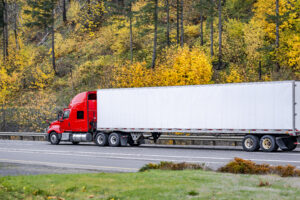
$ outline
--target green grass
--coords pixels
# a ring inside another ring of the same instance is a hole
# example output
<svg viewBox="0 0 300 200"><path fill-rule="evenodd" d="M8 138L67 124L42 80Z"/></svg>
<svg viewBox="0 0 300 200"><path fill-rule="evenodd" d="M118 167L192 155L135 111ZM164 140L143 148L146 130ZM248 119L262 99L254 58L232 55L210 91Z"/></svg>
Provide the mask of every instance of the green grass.
<svg viewBox="0 0 300 200"><path fill-rule="evenodd" d="M151 170L151 171L136 173L119 173L79 174L57 175L8 176L0 178L0 199L87 199L91 198L96 199L131 199L154 199L163 200L186 199L271 199L297 199L300 195L300 178L282 178L276 175L242 175L212 172L213 171L191 170L177 171ZM261 181L270 182L270 186L259 186Z"/></svg>

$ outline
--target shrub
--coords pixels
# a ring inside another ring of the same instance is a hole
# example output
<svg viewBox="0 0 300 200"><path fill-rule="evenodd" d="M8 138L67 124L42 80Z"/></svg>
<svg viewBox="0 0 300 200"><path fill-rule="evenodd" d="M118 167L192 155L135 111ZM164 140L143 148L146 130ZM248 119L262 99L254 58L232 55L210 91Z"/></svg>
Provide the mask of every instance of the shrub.
<svg viewBox="0 0 300 200"><path fill-rule="evenodd" d="M204 167L205 166L198 164L182 162L180 163L167 162L163 161L157 164L153 163L146 164L138 171L143 172L152 169L170 170L177 170L194 169L192 170L199 169L203 169Z"/></svg>
<svg viewBox="0 0 300 200"><path fill-rule="evenodd" d="M300 170L295 167L291 165L283 166L271 166L267 164L257 164L254 162L249 160L245 160L240 158L233 158L235 159L224 166L218 169L219 172L225 172L239 174L276 174L282 177L295 176L300 176Z"/></svg>

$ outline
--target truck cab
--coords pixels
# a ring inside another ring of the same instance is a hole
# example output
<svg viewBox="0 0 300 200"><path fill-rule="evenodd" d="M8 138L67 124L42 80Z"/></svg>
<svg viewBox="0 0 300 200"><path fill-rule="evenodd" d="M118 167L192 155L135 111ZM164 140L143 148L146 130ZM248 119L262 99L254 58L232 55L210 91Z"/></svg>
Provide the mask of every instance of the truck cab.
<svg viewBox="0 0 300 200"><path fill-rule="evenodd" d="M57 120L51 123L47 131L47 138L50 143L58 144L60 140L64 140L74 142L72 143L77 144L81 141L87 141L91 140L92 136L96 129L97 115L97 96L96 91L91 91L87 92L83 92L75 96L71 101L68 107L58 114Z"/></svg>

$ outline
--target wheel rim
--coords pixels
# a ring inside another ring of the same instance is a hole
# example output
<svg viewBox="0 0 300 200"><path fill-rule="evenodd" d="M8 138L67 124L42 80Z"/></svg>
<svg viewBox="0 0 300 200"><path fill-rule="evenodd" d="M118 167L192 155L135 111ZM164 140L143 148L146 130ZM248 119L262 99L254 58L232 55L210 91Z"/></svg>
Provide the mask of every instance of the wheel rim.
<svg viewBox="0 0 300 200"><path fill-rule="evenodd" d="M56 143L57 139L55 134L52 134L51 137L51 141L52 143Z"/></svg>
<svg viewBox="0 0 300 200"><path fill-rule="evenodd" d="M111 136L110 140L111 142L111 144L116 144L117 142L117 137L115 136Z"/></svg>
<svg viewBox="0 0 300 200"><path fill-rule="evenodd" d="M104 140L103 136L101 134L99 137L98 135L97 141L99 144L103 144Z"/></svg>
<svg viewBox="0 0 300 200"><path fill-rule="evenodd" d="M251 138L247 138L244 143L246 148L249 149L253 147L254 143L254 142Z"/></svg>
<svg viewBox="0 0 300 200"><path fill-rule="evenodd" d="M264 138L266 139L263 139L262 145L264 149L270 149L272 146L272 141L268 138Z"/></svg>

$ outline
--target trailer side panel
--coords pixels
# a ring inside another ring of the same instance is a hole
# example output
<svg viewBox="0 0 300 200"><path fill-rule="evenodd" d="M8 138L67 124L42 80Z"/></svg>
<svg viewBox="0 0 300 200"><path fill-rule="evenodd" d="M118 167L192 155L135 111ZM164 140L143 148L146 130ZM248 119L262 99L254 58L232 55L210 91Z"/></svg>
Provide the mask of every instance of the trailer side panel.
<svg viewBox="0 0 300 200"><path fill-rule="evenodd" d="M297 132L300 132L300 81L296 81L295 84L295 129L299 131Z"/></svg>
<svg viewBox="0 0 300 200"><path fill-rule="evenodd" d="M293 129L293 108L292 104L293 100L293 92L292 88L293 82L287 81L284 82L250 83L189 86L121 89L106 89L97 91L97 126L98 130L109 129L132 129L162 129L166 130L171 129L209 129L236 130L241 129L254 130L258 129L267 130L288 130ZM300 96L297 94L297 100Z"/></svg>

